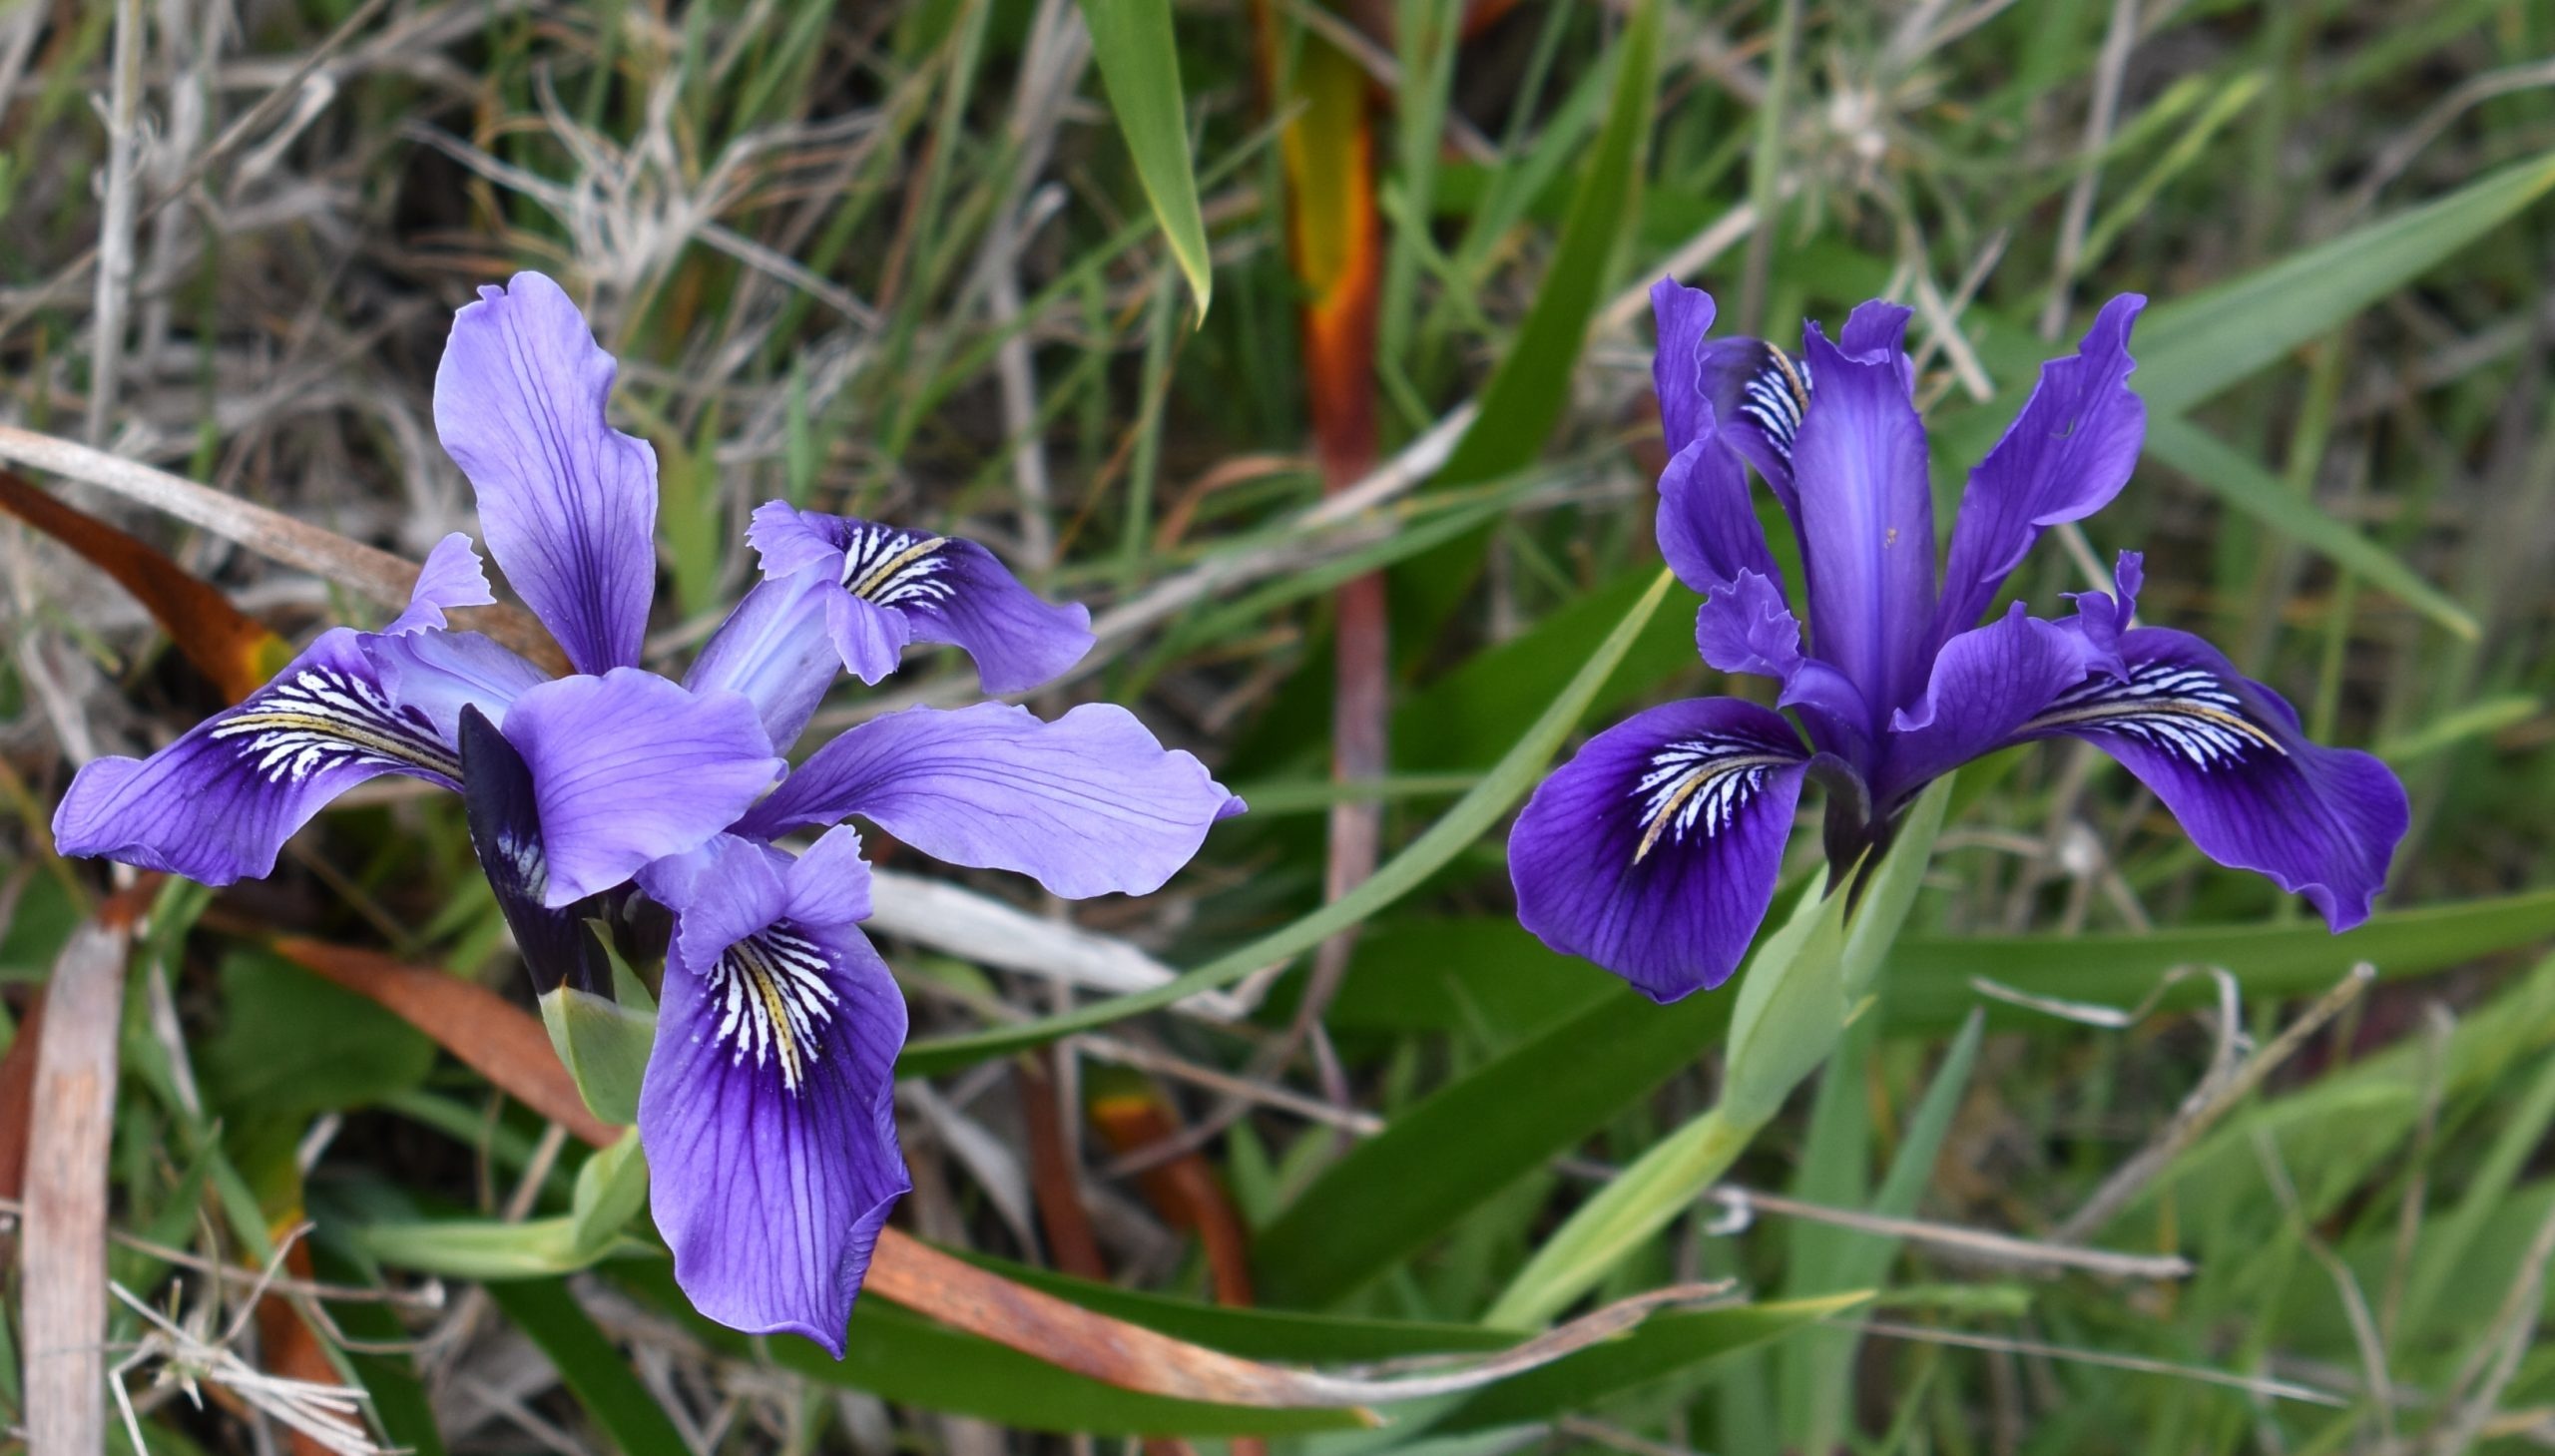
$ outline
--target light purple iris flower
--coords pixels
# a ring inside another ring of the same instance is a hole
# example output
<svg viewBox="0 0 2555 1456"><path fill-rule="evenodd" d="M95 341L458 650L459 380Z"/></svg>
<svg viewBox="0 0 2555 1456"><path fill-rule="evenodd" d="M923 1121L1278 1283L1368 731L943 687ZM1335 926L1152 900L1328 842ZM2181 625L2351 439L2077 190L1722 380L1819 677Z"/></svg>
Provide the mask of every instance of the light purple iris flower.
<svg viewBox="0 0 2555 1456"><path fill-rule="evenodd" d="M906 1029L898 988L856 925L870 913L869 871L847 818L864 816L919 850L956 864L1019 870L1064 897L1151 892L1197 852L1211 823L1243 807L1192 754L1166 749L1123 708L1086 704L1049 723L1005 704L895 712L845 731L786 774L783 759L841 665L875 683L911 641L952 643L971 654L989 691L1024 692L1069 669L1091 646L1084 610L1041 602L977 544L767 505L755 518L766 571L677 684L637 667L656 575L654 452L605 421L614 365L569 297L549 278L526 272L460 310L436 382L437 431L474 486L490 553L576 671L556 680L483 635L449 630L444 611L495 600L467 537L448 537L425 563L408 609L379 633L331 629L258 692L145 759L103 758L81 769L54 820L59 847L224 884L270 873L281 843L340 791L387 772L462 790L477 851L537 983L609 988L590 922L656 927L669 942L656 1041L639 1100L656 1223L674 1252L678 1280L705 1314L748 1332L797 1331L836 1353L877 1232L908 1184L893 1125L893 1063ZM798 854L775 841L821 830Z"/></svg>
<svg viewBox="0 0 2555 1456"><path fill-rule="evenodd" d="M2291 706L2199 638L2174 630L2132 627L2141 557L2122 553L2112 592L2075 594L2073 615L2054 621L2028 616L2022 602L1982 627L1977 621L2044 528L2094 514L2126 484L2142 445L2146 409L2130 386L2129 330L2145 299L2125 294L2104 306L2075 355L2050 361L2014 425L1970 475L1938 577L1925 434L1912 400L1913 368L1901 345L1909 310L1875 300L1854 309L1835 341L1809 322L1797 358L1759 338L1707 338L1715 307L1707 293L1663 280L1652 291L1660 338L1653 371L1672 459L1660 480L1657 541L1678 578L1709 598L1698 617L1698 649L1713 668L1776 679L1782 712L1735 699L1692 700L1648 710L1597 735L1538 787L1513 828L1509 854L1521 921L1551 947L1605 965L1660 1002L1719 985L1735 970L1768 909L1804 777L1827 790L1826 848L1835 869L1885 847L1901 814L1927 782L1978 756L2026 740L2072 735L2102 747L2158 795L2205 853L2304 895L2338 932L2364 920L2408 819L2403 787L2375 757L2306 742ZM1749 494L1748 465L1770 484L1800 542L1804 581L1793 595L1775 564ZM1805 647L1794 603L1805 603L1811 639Z"/></svg>

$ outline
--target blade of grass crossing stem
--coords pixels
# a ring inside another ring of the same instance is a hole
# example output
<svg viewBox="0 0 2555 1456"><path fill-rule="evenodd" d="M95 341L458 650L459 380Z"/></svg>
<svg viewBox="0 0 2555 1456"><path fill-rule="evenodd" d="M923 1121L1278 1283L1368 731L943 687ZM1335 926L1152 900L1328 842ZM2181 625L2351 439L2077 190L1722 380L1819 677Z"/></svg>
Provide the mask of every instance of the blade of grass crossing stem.
<svg viewBox="0 0 2555 1456"><path fill-rule="evenodd" d="M1975 1013L1966 1021L1918 1105L1869 1212L1885 1217L1911 1217L1971 1076L1983 1033L1983 1016ZM1788 1342L1781 1358L1794 1449L1825 1452L1839 1447L1843 1414L1852 1409L1851 1374L1860 1336L1847 1328L1823 1328L1799 1334ZM1879 1286L1901 1240L1801 1222L1791 1225L1793 1251L1786 1293L1795 1299ZM1828 1074L1861 1081L1861 1068L1838 1062ZM1860 1097L1859 1086L1846 1095Z"/></svg>
<svg viewBox="0 0 2555 1456"><path fill-rule="evenodd" d="M1709 1366L1712 1362L1833 1315L1869 1299L1868 1292L1858 1291L1820 1297L1654 1316L1627 1336L1511 1379L1472 1398L1438 1425L1450 1432L1477 1430L1583 1411L1622 1392Z"/></svg>
<svg viewBox="0 0 2555 1456"><path fill-rule="evenodd" d="M2502 225L2555 187L2555 154L2545 154L2503 168L2449 195L2360 229L2227 283L2160 306L2142 323L2138 388L2156 418L2180 414L2274 361Z"/></svg>
<svg viewBox="0 0 2555 1456"><path fill-rule="evenodd" d="M1140 183L1196 300L1200 319L1207 313L1212 297L1212 265L1191 154L1170 0L1082 0L1081 7L1092 34L1093 50L1113 114L1128 145Z"/></svg>
<svg viewBox="0 0 2555 1456"><path fill-rule="evenodd" d="M2227 505L2361 576L2367 583L2391 594L2458 637L2473 640L2479 632L2472 615L2373 540L2317 508L2312 501L2292 492L2253 459L2187 418L2160 414L2151 418L2145 441L2146 454L2200 484Z"/></svg>
<svg viewBox="0 0 2555 1456"><path fill-rule="evenodd" d="M492 1282L484 1286L497 1306L552 1361L567 1388L626 1456L691 1456L688 1445L621 1352L579 1304L562 1278Z"/></svg>
<svg viewBox="0 0 2555 1456"><path fill-rule="evenodd" d="M1639 0L1619 43L1607 122L1566 217L1559 244L1525 320L1481 396L1481 409L1437 476L1439 486L1474 484L1518 470L1539 451L1570 398L1569 382L1585 344L1589 323L1605 294L1611 262L1638 207L1642 162L1655 101L1659 0Z"/></svg>
<svg viewBox="0 0 2555 1456"><path fill-rule="evenodd" d="M1356 890L1281 929L1148 991L1115 998L1064 1015L963 1036L925 1040L909 1046L899 1064L902 1076L930 1076L1172 1004L1199 991L1226 986L1265 966L1293 957L1398 900L1479 838L1529 789L1666 595L1671 579L1665 571L1597 648L1565 691L1474 789Z"/></svg>
<svg viewBox="0 0 2555 1456"><path fill-rule="evenodd" d="M1541 450L1571 397L1571 385L1595 312L1604 298L1615 254L1638 215L1644 154L1655 107L1660 0L1638 0L1618 44L1607 118L1564 221L1560 239L1532 306L1479 397L1481 408L1433 482L1441 488L1477 484L1523 469ZM1476 576L1489 540L1487 532L1459 539L1424 556L1395 578L1403 651L1414 654L1431 646Z"/></svg>

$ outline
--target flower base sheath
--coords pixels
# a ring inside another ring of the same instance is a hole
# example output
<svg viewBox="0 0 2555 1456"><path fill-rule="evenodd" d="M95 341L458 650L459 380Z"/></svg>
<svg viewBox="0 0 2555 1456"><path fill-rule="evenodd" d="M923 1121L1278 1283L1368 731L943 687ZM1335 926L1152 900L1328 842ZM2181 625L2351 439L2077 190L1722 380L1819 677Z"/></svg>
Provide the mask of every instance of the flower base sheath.
<svg viewBox="0 0 2555 1456"><path fill-rule="evenodd" d="M450 630L445 610L495 600L467 536L446 538L423 565L409 608L380 632L326 631L267 685L146 759L101 758L78 773L54 820L59 847L222 884L270 873L283 842L345 788L386 773L465 790L482 862L538 985L597 985L587 913L626 923L649 901L673 913L658 1028L638 1107L656 1217L684 1288L704 1313L747 1332L796 1331L836 1354L877 1233L907 1184L893 1121L893 1066L907 1024L898 989L857 925L869 912L869 871L847 817L869 817L918 850L957 864L1018 870L1064 897L1151 892L1197 853L1211 824L1243 807L1193 755L1165 747L1125 709L1085 704L1051 723L1004 704L894 712L850 729L788 772L785 757L841 669L876 684L914 643L949 643L969 654L988 693L1025 693L1071 669L1093 644L1083 607L1043 602L975 542L767 504L750 534L764 573L678 683L641 667L656 579L654 450L606 422L615 365L564 290L529 272L460 309L436 378L434 415L442 443L473 484L489 552L576 671L558 681L485 636ZM812 830L812 846L796 854L776 841Z"/></svg>
<svg viewBox="0 0 2555 1456"><path fill-rule="evenodd" d="M2308 743L2290 705L2195 636L2132 626L2142 559L2123 552L2111 593L2080 593L2064 619L2033 618L2021 602L1977 625L2044 528L2094 514L2126 485L2146 426L2128 338L2144 299L2125 294L2104 306L2075 355L2050 361L2019 417L1969 476L1938 574L1924 430L1913 403L1913 365L1901 347L1908 310L1877 301L1855 308L1834 341L1810 322L1797 357L1763 339L1707 336L1716 311L1709 294L1664 280L1652 292L1659 333L1653 375L1672 458L1659 483L1657 542L1680 579L1707 597L1696 624L1699 653L1713 668L1775 679L1780 711L1716 698L1657 707L1599 734L1537 788L1512 830L1510 861L1521 921L1552 948L1599 962L1660 1002L1719 985L1734 972L1769 908L1804 775L1828 784L1829 851L1847 856L1885 844L1893 823L1928 781L2005 745L2061 735L2102 747L2158 795L2205 853L2306 897L2337 932L2365 919L2408 821L2405 794L2393 774L2369 754ZM1748 483L1750 467L1768 484L1799 542L1803 581L1794 589L1776 567Z"/></svg>

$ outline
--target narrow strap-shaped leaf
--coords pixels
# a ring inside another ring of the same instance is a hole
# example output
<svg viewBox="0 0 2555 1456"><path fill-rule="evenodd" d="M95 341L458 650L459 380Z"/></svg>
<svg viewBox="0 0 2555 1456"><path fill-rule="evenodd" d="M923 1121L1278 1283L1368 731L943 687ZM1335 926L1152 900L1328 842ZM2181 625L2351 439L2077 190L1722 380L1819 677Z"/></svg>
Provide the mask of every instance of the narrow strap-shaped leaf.
<svg viewBox="0 0 2555 1456"><path fill-rule="evenodd" d="M629 1361L580 1306L562 1278L488 1283L489 1296L555 1365L568 1389L626 1456L690 1456L690 1450L677 1427L638 1378Z"/></svg>
<svg viewBox="0 0 2555 1456"><path fill-rule="evenodd" d="M1287 926L1160 986L1034 1022L973 1034L914 1043L899 1061L905 1076L933 1075L1172 1004L1194 994L1228 985L1259 969L1302 953L1343 928L1362 921L1407 894L1489 829L1532 785L1664 598L1671 579L1664 571L1590 657L1567 689L1493 769L1440 819L1354 891Z"/></svg>
<svg viewBox="0 0 2555 1456"><path fill-rule="evenodd" d="M1212 296L1212 264L1192 161L1170 0L1082 0L1082 9L1092 34L1093 50L1113 112L1132 155L1139 180L1197 301L1200 317L1206 315Z"/></svg>
<svg viewBox="0 0 2555 1456"><path fill-rule="evenodd" d="M2381 546L2291 491L2251 458L2185 418L2160 414L2151 419L2145 443L2147 455L2192 479L2231 508L2250 516L2295 541L2359 574L2368 583L2395 596L2453 634L2471 640L2479 633L2471 614Z"/></svg>

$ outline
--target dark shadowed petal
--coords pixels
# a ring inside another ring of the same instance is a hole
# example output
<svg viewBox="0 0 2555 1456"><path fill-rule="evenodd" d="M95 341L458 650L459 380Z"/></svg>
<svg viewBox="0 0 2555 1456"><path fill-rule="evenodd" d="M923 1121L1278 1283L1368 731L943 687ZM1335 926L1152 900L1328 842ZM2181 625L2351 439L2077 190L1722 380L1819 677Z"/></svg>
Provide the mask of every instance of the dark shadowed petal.
<svg viewBox="0 0 2555 1456"><path fill-rule="evenodd" d="M595 994L611 993L612 972L602 944L585 921L602 912L597 902L583 901L558 909L545 904L549 871L542 847L537 800L531 771L491 720L474 708L465 708L460 715L458 738L464 775L463 798L472 847L538 993L545 994L564 985Z"/></svg>
<svg viewBox="0 0 2555 1456"><path fill-rule="evenodd" d="M1792 459L1797 436L1812 394L1809 366L1760 338L1733 336L1704 343L1699 353L1699 377L1724 439L1756 468L1796 521L1797 507Z"/></svg>
<svg viewBox="0 0 2555 1456"><path fill-rule="evenodd" d="M1873 780L1875 805L1888 813L1935 777L2008 742L2054 699L2098 674L2114 678L2122 670L2117 654L2072 623L2055 623L2030 617L2018 601L2000 620L1953 637L1937 656L1922 698L1894 715L1881 765Z"/></svg>
<svg viewBox="0 0 2555 1456"><path fill-rule="evenodd" d="M475 707L493 723L502 726L507 709L522 693L550 679L540 669L493 640L476 633L425 631L405 635L366 638L362 646L386 692L401 708L423 714L446 740L457 741L462 708Z"/></svg>
<svg viewBox="0 0 2555 1456"><path fill-rule="evenodd" d="M1922 684L1934 617L1934 560L1924 432L1911 400L1897 341L1907 310L1869 302L1854 311L1846 336L1866 346L1851 353L1829 343L1814 323L1805 330L1804 353L1817 383L1793 453L1813 650L1854 684L1874 714L1904 705Z"/></svg>
<svg viewBox="0 0 2555 1456"><path fill-rule="evenodd" d="M1150 893L1195 855L1211 823L1241 806L1194 755L1164 748L1133 715L1112 705L1083 705L1050 724L1015 706L983 704L960 710L911 709L862 724L823 746L749 815L739 830L771 838L793 829L862 815L924 853L951 863L1026 872L1055 894L1075 899L1108 892Z"/></svg>
<svg viewBox="0 0 2555 1456"><path fill-rule="evenodd" d="M764 580L751 590L702 650L684 681L694 691L732 690L754 701L774 749L784 751L797 739L833 680L839 662L826 630L827 602L835 596L823 575L802 571L789 576Z"/></svg>
<svg viewBox="0 0 2555 1456"><path fill-rule="evenodd" d="M780 770L752 702L733 691L696 694L638 669L618 669L602 677L579 676L538 685L514 701L503 729L533 773L551 881L545 901L555 907L613 887L652 860L694 849L734 822Z"/></svg>
<svg viewBox="0 0 2555 1456"><path fill-rule="evenodd" d="M2088 517L2110 502L2130 478L2143 440L2146 407L2126 382L2136 365L2129 351L2129 334L2145 298L2129 293L2107 302L2074 355L2045 363L2034 392L2000 442L1971 473L1956 518L1944 574L1938 641L1971 627L2045 527Z"/></svg>
<svg viewBox="0 0 2555 1456"><path fill-rule="evenodd" d="M852 926L805 926L784 919L700 962L679 953L668 963L657 1038L640 1099L639 1128L649 1160L653 1218L674 1255L676 1278L701 1313L742 1331L798 1333L841 1356L844 1330L879 1230L909 1184L893 1126L892 1068L905 1033L905 1012L889 971Z"/></svg>
<svg viewBox="0 0 2555 1456"><path fill-rule="evenodd" d="M459 310L436 380L434 414L441 442L474 484L487 545L514 590L552 632L579 673L595 674L637 664L655 579L656 472L652 447L607 425L604 408L616 368L565 291L541 273L517 273L508 288L482 287L481 300Z"/></svg>
<svg viewBox="0 0 2555 1456"><path fill-rule="evenodd" d="M400 636L446 627L445 609L489 605L495 600L469 537L454 532L437 543L421 567L407 608L382 631L383 635Z"/></svg>
<svg viewBox="0 0 2555 1456"><path fill-rule="evenodd" d="M2023 726L2024 735L2070 734L2091 741L2122 762L2166 804L2200 848L2220 863L2264 873L2288 891L2304 895L2337 932L2364 921L2408 821L2407 796L2393 773L2369 753L2318 746L2302 737L2295 712L2278 694L2238 674L2223 656L2196 636L2164 629L2137 629L2118 640L2126 677L2096 677L2063 695Z"/></svg>
<svg viewBox="0 0 2555 1456"><path fill-rule="evenodd" d="M269 683L239 705L208 720L147 759L103 757L81 768L55 815L52 829L62 854L105 857L218 885L270 873L282 842L341 791L379 774L398 773L456 787L461 770L454 746L422 714L402 708L382 689L357 633L340 627L323 634Z"/></svg>
<svg viewBox="0 0 2555 1456"><path fill-rule="evenodd" d="M1768 579L1781 597L1781 581L1751 500L1743 462L1707 423L1704 434L1684 447L1661 474L1655 531L1664 558L1687 586L1709 595L1748 573Z"/></svg>
<svg viewBox="0 0 2555 1456"><path fill-rule="evenodd" d="M1651 287L1657 341L1652 370L1667 449L1672 457L1712 427L1713 409L1702 378L1702 351L1717 311L1709 292L1663 277Z"/></svg>
<svg viewBox="0 0 2555 1456"><path fill-rule="evenodd" d="M1521 922L1554 950L1587 958L1623 976L1646 995L1663 1003L1724 982L1741 960L1773 896L1807 756L1791 727L1773 711L1735 699L1680 702L1647 711L1594 737L1536 789L1509 836L1509 860Z"/></svg>

